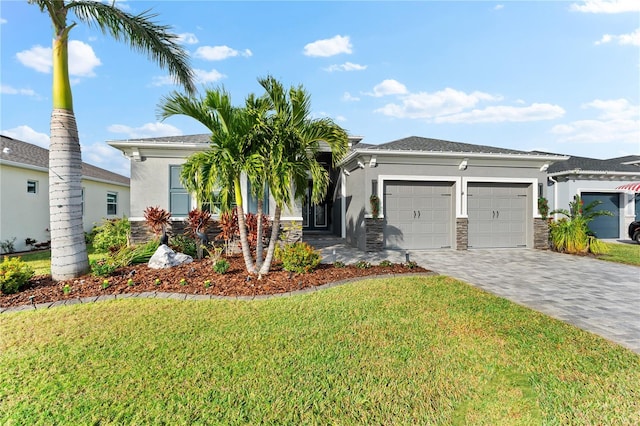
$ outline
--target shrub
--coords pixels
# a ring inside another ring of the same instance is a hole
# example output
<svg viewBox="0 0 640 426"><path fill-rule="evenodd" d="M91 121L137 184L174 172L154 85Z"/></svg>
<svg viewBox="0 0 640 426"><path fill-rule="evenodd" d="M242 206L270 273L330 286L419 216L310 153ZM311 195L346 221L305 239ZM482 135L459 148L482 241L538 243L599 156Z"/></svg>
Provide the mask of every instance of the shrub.
<svg viewBox="0 0 640 426"><path fill-rule="evenodd" d="M17 292L28 283L28 281L34 276L34 269L18 257L13 257L9 258L5 258L0 264L0 293L7 294L12 294Z"/></svg>
<svg viewBox="0 0 640 426"><path fill-rule="evenodd" d="M90 263L91 270L93 275L98 276L109 276L117 269L117 265L113 261L113 259L101 259L99 260L91 260Z"/></svg>
<svg viewBox="0 0 640 426"><path fill-rule="evenodd" d="M310 272L317 267L321 260L320 252L315 250L308 244L304 242L297 242L290 244L286 244L281 248L277 252L278 259L282 261L283 267L286 271L301 273L306 273Z"/></svg>
<svg viewBox="0 0 640 426"><path fill-rule="evenodd" d="M335 261L333 264L334 267L337 268L344 268L346 266L344 262L340 261Z"/></svg>
<svg viewBox="0 0 640 426"><path fill-rule="evenodd" d="M380 210L380 200L378 196L376 195L372 195L370 196L370 200L371 212L372 218L377 219L379 218Z"/></svg>
<svg viewBox="0 0 640 426"><path fill-rule="evenodd" d="M379 263L379 266L384 267L389 267L393 266L393 263L391 261L387 260L384 260Z"/></svg>
<svg viewBox="0 0 640 426"><path fill-rule="evenodd" d="M235 239L238 232L237 217L237 212L235 208L233 210L221 213L218 222L219 227L220 231L216 238L224 241L226 254L228 255L231 254L233 244L233 240Z"/></svg>
<svg viewBox="0 0 640 426"><path fill-rule="evenodd" d="M186 254L195 257L197 253L197 249L196 244L194 240L184 235L177 235L172 238L170 242L170 246L174 251Z"/></svg>
<svg viewBox="0 0 640 426"><path fill-rule="evenodd" d="M548 217L549 213L549 209L548 200L544 197L539 197L538 200L538 209L542 219L546 220Z"/></svg>
<svg viewBox="0 0 640 426"><path fill-rule="evenodd" d="M216 273L220 274L224 274L229 270L230 266L229 262L225 259L218 259L213 265L213 269Z"/></svg>
<svg viewBox="0 0 640 426"><path fill-rule="evenodd" d="M371 265L369 262L362 260L360 260L354 264L355 267L359 269L367 269L371 267Z"/></svg>
<svg viewBox="0 0 640 426"><path fill-rule="evenodd" d="M128 237L130 233L130 221L126 218L105 220L102 225L97 227L94 239L94 249L98 252L116 252L122 248L127 246L128 242Z"/></svg>
<svg viewBox="0 0 640 426"><path fill-rule="evenodd" d="M149 206L144 211L144 217L147 224L151 229L154 234L158 237L162 235L163 231L169 226L171 215L171 213L166 210L161 208L158 206L153 207Z"/></svg>
<svg viewBox="0 0 640 426"><path fill-rule="evenodd" d="M15 251L14 243L17 237L13 237L12 241L8 239L0 242L0 250L4 253L14 253Z"/></svg>

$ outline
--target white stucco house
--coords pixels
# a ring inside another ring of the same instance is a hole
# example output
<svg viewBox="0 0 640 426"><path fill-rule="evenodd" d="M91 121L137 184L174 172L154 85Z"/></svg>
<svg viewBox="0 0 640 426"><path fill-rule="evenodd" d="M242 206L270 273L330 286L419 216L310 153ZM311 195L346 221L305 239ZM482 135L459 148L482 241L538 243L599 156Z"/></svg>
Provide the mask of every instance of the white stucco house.
<svg viewBox="0 0 640 426"><path fill-rule="evenodd" d="M365 250L394 249L425 249L442 248L461 249L487 247L546 247L546 222L541 219L537 206L538 196L546 196L547 168L555 162L567 160L568 156L521 151L417 137L410 137L380 145L361 144L361 137L351 137L349 154L335 170L330 168L330 151L320 153L319 161L327 166L331 182L326 199L318 205L301 202L283 214L283 222L300 222L304 232L327 232L343 238L350 244ZM131 161L131 213L132 229L143 226L143 212L146 207L157 205L170 211L178 221L196 207L194 197L186 192L179 181L180 168L189 155L208 148L209 134L196 135L132 140L107 141L110 145L122 151ZM373 193L380 198L380 219L371 218L370 197ZM250 212L255 206L255 200L249 199L245 180L244 202ZM272 211L274 205L270 199L268 211Z"/></svg>
<svg viewBox="0 0 640 426"><path fill-rule="evenodd" d="M635 220L640 220L640 196L635 190L629 189L634 182L640 182L640 155L628 156L603 160L574 156L551 165L548 170L548 196L550 209L569 209L569 204L575 195L580 195L586 205L598 199L601 203L596 209L603 209L612 212L614 216L599 216L589 224L590 229L598 238L611 239L628 239L627 230L630 223Z"/></svg>
<svg viewBox="0 0 640 426"><path fill-rule="evenodd" d="M48 150L41 147L5 136L0 136L0 242L11 241L15 238L14 247L16 251L23 251L31 248L24 242L27 238L41 242L49 241L49 237ZM86 233L106 218L129 216L130 178L84 163L82 167L83 225Z"/></svg>

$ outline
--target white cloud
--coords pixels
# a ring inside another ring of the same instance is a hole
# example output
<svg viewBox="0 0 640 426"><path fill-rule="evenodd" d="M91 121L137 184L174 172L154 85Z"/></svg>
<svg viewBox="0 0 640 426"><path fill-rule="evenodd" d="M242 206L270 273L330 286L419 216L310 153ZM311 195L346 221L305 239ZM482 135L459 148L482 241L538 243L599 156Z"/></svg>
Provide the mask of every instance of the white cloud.
<svg viewBox="0 0 640 426"><path fill-rule="evenodd" d="M174 136L182 135L181 130L169 124L157 122L155 123L147 123L139 127L135 128L129 126L118 124L111 125L106 129L112 133L116 133L125 134L127 138L132 139L149 138L153 137Z"/></svg>
<svg viewBox="0 0 640 426"><path fill-rule="evenodd" d="M31 89L17 89L12 87L12 86L1 84L0 87L0 93L3 94L14 95L37 96L36 92Z"/></svg>
<svg viewBox="0 0 640 426"><path fill-rule="evenodd" d="M535 103L531 105L523 107L507 106L492 106L482 109L477 109L467 112L463 112L451 115L439 116L434 119L434 123L465 123L469 124L476 123L522 122L536 121L556 119L564 116L565 110L558 105Z"/></svg>
<svg viewBox="0 0 640 426"><path fill-rule="evenodd" d="M227 76L214 69L209 71L198 69L194 69L195 81L202 84L214 82L219 81ZM172 77L167 75L165 76L154 76L150 85L155 87L169 85L177 85L177 81Z"/></svg>
<svg viewBox="0 0 640 426"><path fill-rule="evenodd" d="M340 71L357 71L364 70L368 67L365 65L361 65L349 62L345 62L344 64L334 64L324 69L329 72Z"/></svg>
<svg viewBox="0 0 640 426"><path fill-rule="evenodd" d="M129 176L130 174L130 160L123 156L120 151L101 142L90 145L82 145L82 158L84 162L97 166L122 175Z"/></svg>
<svg viewBox="0 0 640 426"><path fill-rule="evenodd" d="M392 117L403 118L417 118L430 119L447 115L460 113L475 106L482 101L498 101L503 97L491 95L483 92L476 91L469 94L450 88L445 89L434 93L421 92L413 94L409 94L401 97L402 104L391 103L375 111Z"/></svg>
<svg viewBox="0 0 640 426"><path fill-rule="evenodd" d="M603 35L601 39L595 42L596 45L606 44L616 40L619 45L627 45L640 46L640 27L633 32L628 34L614 35L607 34Z"/></svg>
<svg viewBox="0 0 640 426"><path fill-rule="evenodd" d="M498 5L494 6L494 10L501 10L505 7L504 6L503 4L496 4Z"/></svg>
<svg viewBox="0 0 640 426"><path fill-rule="evenodd" d="M358 97L352 96L349 92L345 92L343 95L342 100L345 101L349 102L354 101L358 101L361 99Z"/></svg>
<svg viewBox="0 0 640 426"><path fill-rule="evenodd" d="M4 24L8 22L6 19L2 18L0 18L0 24Z"/></svg>
<svg viewBox="0 0 640 426"><path fill-rule="evenodd" d="M12 138L37 145L48 149L50 140L49 135L44 133L40 133L25 125L23 125L14 128L2 131L1 133Z"/></svg>
<svg viewBox="0 0 640 426"><path fill-rule="evenodd" d="M181 33L183 34L178 34L178 40L176 40L180 43L187 44L197 44L199 41L196 35L192 33Z"/></svg>
<svg viewBox="0 0 640 426"><path fill-rule="evenodd" d="M342 116L343 115L339 115L335 117L335 120L338 122L345 122L347 121L346 117Z"/></svg>
<svg viewBox="0 0 640 426"><path fill-rule="evenodd" d="M199 58L211 61L217 61L226 59L230 57L242 56L251 58L252 54L251 50L247 49L243 51L239 51L230 47L222 45L224 46L202 46L197 49L194 56Z"/></svg>
<svg viewBox="0 0 640 426"><path fill-rule="evenodd" d="M570 10L579 12L590 13L605 13L609 14L640 11L640 2L637 0L587 0L580 3L574 3L570 5Z"/></svg>
<svg viewBox="0 0 640 426"><path fill-rule="evenodd" d="M595 100L581 106L585 109L594 109L598 111L596 119L579 120L555 126L551 129L551 133L558 135L558 142L589 143L626 143L638 145L640 138L640 106L632 104L625 99L618 99L614 100Z"/></svg>
<svg viewBox="0 0 640 426"><path fill-rule="evenodd" d="M373 92L365 93L367 95L376 97L380 97L390 95L399 95L407 93L407 89L405 85L393 79L384 80L373 88Z"/></svg>
<svg viewBox="0 0 640 426"><path fill-rule="evenodd" d="M334 38L318 40L314 42L306 44L303 51L304 55L315 57L329 57L343 53L352 54L352 47L349 36L343 36L337 35L333 37Z"/></svg>
<svg viewBox="0 0 640 426"><path fill-rule="evenodd" d="M101 65L101 61L95 54L91 46L80 41L76 40L70 40L68 44L68 50L69 72L70 76L88 77L95 76L94 68ZM50 73L52 66L52 49L37 45L28 50L22 51L16 54L17 59L24 65L39 72L46 73Z"/></svg>

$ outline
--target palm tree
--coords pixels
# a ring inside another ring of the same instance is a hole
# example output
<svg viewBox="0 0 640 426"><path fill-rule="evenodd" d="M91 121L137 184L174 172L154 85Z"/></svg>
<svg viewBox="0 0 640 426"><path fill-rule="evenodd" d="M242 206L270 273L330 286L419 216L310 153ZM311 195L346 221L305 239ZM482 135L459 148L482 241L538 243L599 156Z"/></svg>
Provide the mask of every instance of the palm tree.
<svg viewBox="0 0 640 426"><path fill-rule="evenodd" d="M68 24L67 13L72 12L78 20L90 26L97 26L104 34L109 34L117 40L126 40L133 49L147 53L150 58L169 71L172 76L190 92L194 92L193 73L189 66L187 53L177 42L177 36L169 32L169 27L157 24L151 20L157 16L147 11L137 15L129 14L112 5L104 4L96 1L28 0L32 4L36 4L42 12L49 15L54 28L53 53L53 78L52 89L53 109L51 117L49 160L49 180L51 255L51 276L56 280L72 278L82 275L89 267L82 222L81 193L81 152L72 99L68 68L68 37L76 22Z"/></svg>
<svg viewBox="0 0 640 426"><path fill-rule="evenodd" d="M271 76L259 79L260 84L265 90L265 97L271 110L260 136L266 139L258 145L263 149L262 153L268 174L266 182L276 205L272 226L271 237L264 262L259 271L259 277L269 272L276 246L282 210L285 206L291 208L295 199L301 199L305 196L309 178L312 182L310 201L318 204L325 198L329 182L328 172L317 160L317 156L320 151L322 143L326 143L331 149L333 166L336 166L348 151L348 136L345 130L328 118L313 119L311 115L309 94L300 86L285 91L283 85Z"/></svg>
<svg viewBox="0 0 640 426"><path fill-rule="evenodd" d="M187 190L195 194L199 205L206 201L212 201L213 194L218 191L223 209L228 209L235 200L242 251L247 271L252 274L256 272L249 245L243 205L240 176L244 172L257 184L255 177L262 173L263 162L255 147L252 133L255 127L255 112L252 108L232 107L230 95L223 89L207 90L205 97L196 98L175 92L162 99L158 108L158 115L162 120L175 115L183 115L194 118L211 131L211 141L209 149L190 156L182 167L181 179Z"/></svg>

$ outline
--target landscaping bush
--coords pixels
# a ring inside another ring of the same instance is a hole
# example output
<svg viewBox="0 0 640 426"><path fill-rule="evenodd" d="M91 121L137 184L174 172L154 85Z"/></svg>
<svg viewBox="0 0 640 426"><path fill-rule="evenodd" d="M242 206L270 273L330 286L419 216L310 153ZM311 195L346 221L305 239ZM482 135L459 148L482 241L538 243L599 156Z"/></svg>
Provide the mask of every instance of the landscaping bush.
<svg viewBox="0 0 640 426"><path fill-rule="evenodd" d="M91 260L90 263L91 270L93 275L98 276L109 276L116 270L118 266L114 263L113 259L108 259L104 259L96 260Z"/></svg>
<svg viewBox="0 0 640 426"><path fill-rule="evenodd" d="M122 248L117 252L113 256L114 263L120 267L128 266L128 265L144 263L148 262L159 246L160 245L158 240L152 240L146 243L130 247L126 246Z"/></svg>
<svg viewBox="0 0 640 426"><path fill-rule="evenodd" d="M321 256L319 251L315 250L308 244L304 242L295 242L297 243L287 244L277 250L277 257L282 263L285 270L298 273L308 273L317 267L321 260Z"/></svg>
<svg viewBox="0 0 640 426"><path fill-rule="evenodd" d="M128 237L130 233L130 221L126 218L119 218L117 219L113 219L105 220L102 225L97 227L93 245L95 250L102 253L111 252L116 252L128 245Z"/></svg>
<svg viewBox="0 0 640 426"><path fill-rule="evenodd" d="M28 283L28 281L34 276L34 269L18 257L5 258L0 264L0 293L7 294L12 294L17 292Z"/></svg>
<svg viewBox="0 0 640 426"><path fill-rule="evenodd" d="M186 254L196 258L197 252L196 242L192 239L184 235L177 235L170 239L170 246L174 251Z"/></svg>
<svg viewBox="0 0 640 426"><path fill-rule="evenodd" d="M170 224L171 213L166 210L161 208L158 206L153 207L149 205L144 211L144 215L145 221L152 231L157 237L160 237Z"/></svg>
<svg viewBox="0 0 640 426"><path fill-rule="evenodd" d="M230 266L229 262L225 259L218 259L213 265L213 269L216 273L220 274L224 274L229 270Z"/></svg>

